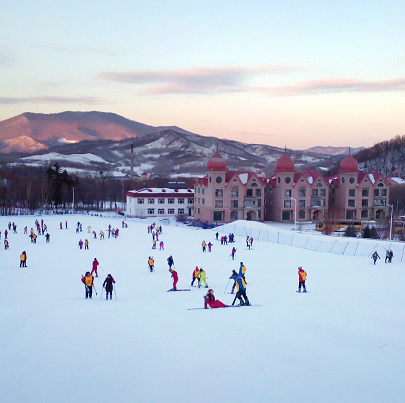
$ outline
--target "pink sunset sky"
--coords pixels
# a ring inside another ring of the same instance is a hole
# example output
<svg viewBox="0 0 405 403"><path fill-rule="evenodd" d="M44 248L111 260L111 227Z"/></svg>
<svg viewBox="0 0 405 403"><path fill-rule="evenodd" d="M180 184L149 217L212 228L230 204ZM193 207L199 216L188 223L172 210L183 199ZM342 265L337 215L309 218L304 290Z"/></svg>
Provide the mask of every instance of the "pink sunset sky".
<svg viewBox="0 0 405 403"><path fill-rule="evenodd" d="M194 2L180 1L122 2L102 1L85 3L77 1L35 4L27 1L18 0L5 6L0 19L0 121L25 112L53 113L69 110L85 111L94 110L117 113L129 119L154 126L175 125L195 133L246 142L301 149L313 146L367 146L405 133L405 32L402 19L405 9L403 1L380 2L372 0L366 3L299 1L214 1Z"/></svg>

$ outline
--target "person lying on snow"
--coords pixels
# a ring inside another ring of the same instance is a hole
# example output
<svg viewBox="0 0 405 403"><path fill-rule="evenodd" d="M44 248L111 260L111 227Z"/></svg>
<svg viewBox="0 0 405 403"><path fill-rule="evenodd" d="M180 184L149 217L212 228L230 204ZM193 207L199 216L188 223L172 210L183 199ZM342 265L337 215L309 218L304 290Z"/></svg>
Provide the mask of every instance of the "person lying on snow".
<svg viewBox="0 0 405 403"><path fill-rule="evenodd" d="M209 289L207 293L204 297L204 307L205 309L209 308L206 306L208 305L212 308L218 308L225 307L227 306L220 301L215 299L215 297L212 289Z"/></svg>

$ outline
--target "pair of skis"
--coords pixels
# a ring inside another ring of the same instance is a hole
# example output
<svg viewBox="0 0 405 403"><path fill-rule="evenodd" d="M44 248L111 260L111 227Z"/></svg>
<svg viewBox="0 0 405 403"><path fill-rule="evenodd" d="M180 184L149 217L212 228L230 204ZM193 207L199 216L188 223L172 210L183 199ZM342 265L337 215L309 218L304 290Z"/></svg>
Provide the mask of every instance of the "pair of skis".
<svg viewBox="0 0 405 403"><path fill-rule="evenodd" d="M250 305L241 305L237 304L239 305L231 305L223 307L213 308L190 308L187 310L192 310L209 309L213 309L230 308L237 308L247 306L252 306L256 307L261 306L263 305L248 304Z"/></svg>

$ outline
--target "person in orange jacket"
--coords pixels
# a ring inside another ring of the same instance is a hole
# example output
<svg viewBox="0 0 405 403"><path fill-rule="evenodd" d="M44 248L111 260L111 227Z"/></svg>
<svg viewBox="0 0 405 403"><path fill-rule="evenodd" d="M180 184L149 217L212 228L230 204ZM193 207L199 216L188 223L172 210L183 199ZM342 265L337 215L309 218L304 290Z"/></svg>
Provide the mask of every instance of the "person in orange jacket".
<svg viewBox="0 0 405 403"><path fill-rule="evenodd" d="M193 285L195 280L197 280L197 285L199 281L199 272L200 274L199 269L197 265L196 268L194 270L192 275L193 277L191 284L192 287Z"/></svg>
<svg viewBox="0 0 405 403"><path fill-rule="evenodd" d="M298 266L299 283L298 292L301 292L301 288L303 287L303 292L307 292L306 288L305 281L307 277L307 273L305 272L301 266L299 268Z"/></svg>
<svg viewBox="0 0 405 403"><path fill-rule="evenodd" d="M20 256L20 267L27 267L26 264L27 256L25 251L24 250Z"/></svg>
<svg viewBox="0 0 405 403"><path fill-rule="evenodd" d="M152 256L150 256L148 260L148 264L149 266L150 272L153 272L154 268L154 260Z"/></svg>
<svg viewBox="0 0 405 403"><path fill-rule="evenodd" d="M222 308L227 306L220 301L215 299L215 297L212 289L209 289L207 293L204 297L204 308L207 309L209 305L212 308Z"/></svg>
<svg viewBox="0 0 405 403"><path fill-rule="evenodd" d="M86 294L85 294L86 299L89 298L91 299L92 297L92 292L94 280L94 276L91 275L90 272L86 272L85 276L81 279L81 280L85 286Z"/></svg>

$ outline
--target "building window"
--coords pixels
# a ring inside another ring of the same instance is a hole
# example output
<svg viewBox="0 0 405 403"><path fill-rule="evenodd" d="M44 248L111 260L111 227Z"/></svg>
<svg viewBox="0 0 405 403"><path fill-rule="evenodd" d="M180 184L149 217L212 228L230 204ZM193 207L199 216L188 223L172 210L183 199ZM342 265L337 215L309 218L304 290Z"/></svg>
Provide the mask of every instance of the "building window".
<svg viewBox="0 0 405 403"><path fill-rule="evenodd" d="M318 189L312 189L312 197L318 197Z"/></svg>
<svg viewBox="0 0 405 403"><path fill-rule="evenodd" d="M306 206L306 201L304 200L299 200L298 203L298 207L301 208L305 208Z"/></svg>
<svg viewBox="0 0 405 403"><path fill-rule="evenodd" d="M299 190L299 197L306 197L306 189L304 188L300 189Z"/></svg>
<svg viewBox="0 0 405 403"><path fill-rule="evenodd" d="M165 214L165 210L163 209L158 209L158 214L160 215L164 215Z"/></svg>
<svg viewBox="0 0 405 403"><path fill-rule="evenodd" d="M178 214L184 214L184 208L179 208L178 210Z"/></svg>
<svg viewBox="0 0 405 403"><path fill-rule="evenodd" d="M335 203L335 199L333 196L330 200L331 204L334 204Z"/></svg>
<svg viewBox="0 0 405 403"><path fill-rule="evenodd" d="M349 199L348 202L348 207L355 207L355 199Z"/></svg>
<svg viewBox="0 0 405 403"><path fill-rule="evenodd" d="M148 198L148 204L154 204L155 203L155 199L152 198Z"/></svg>
<svg viewBox="0 0 405 403"><path fill-rule="evenodd" d="M261 199L258 199L257 202L257 206L260 207L261 207Z"/></svg>
<svg viewBox="0 0 405 403"><path fill-rule="evenodd" d="M223 208L223 200L215 200L215 208Z"/></svg>
<svg viewBox="0 0 405 403"><path fill-rule="evenodd" d="M292 190L290 189L285 189L284 193L284 197L291 197L292 194Z"/></svg>
<svg viewBox="0 0 405 403"><path fill-rule="evenodd" d="M198 208L197 211L198 214L200 214L200 208Z"/></svg>
<svg viewBox="0 0 405 403"><path fill-rule="evenodd" d="M194 204L194 198L188 198L188 204Z"/></svg>
<svg viewBox="0 0 405 403"><path fill-rule="evenodd" d="M201 204L205 205L203 204L205 204L205 200L203 197L201 200Z"/></svg>
<svg viewBox="0 0 405 403"><path fill-rule="evenodd" d="M331 194L335 194L335 189L333 186L331 189Z"/></svg>
<svg viewBox="0 0 405 403"><path fill-rule="evenodd" d="M368 199L362 199L362 207L368 207Z"/></svg>
<svg viewBox="0 0 405 403"><path fill-rule="evenodd" d="M350 184L354 184L355 182L355 178L354 177L350 177L349 182Z"/></svg>
<svg viewBox="0 0 405 403"><path fill-rule="evenodd" d="M185 199L183 198L178 198L178 204L184 204Z"/></svg>
<svg viewBox="0 0 405 403"><path fill-rule="evenodd" d="M362 210L361 213L361 217L364 218L368 218L368 210Z"/></svg>
<svg viewBox="0 0 405 403"><path fill-rule="evenodd" d="M202 188L202 194L205 194L205 188Z"/></svg>
<svg viewBox="0 0 405 403"><path fill-rule="evenodd" d="M291 200L284 200L284 208L291 208Z"/></svg>
<svg viewBox="0 0 405 403"><path fill-rule="evenodd" d="M354 211L352 210L347 210L346 213L346 219L354 219Z"/></svg>
<svg viewBox="0 0 405 403"><path fill-rule="evenodd" d="M355 189L349 189L348 192L349 197L355 197L356 195Z"/></svg>
<svg viewBox="0 0 405 403"><path fill-rule="evenodd" d="M281 181L280 177L276 178L278 179L278 183L282 182Z"/></svg>
<svg viewBox="0 0 405 403"><path fill-rule="evenodd" d="M304 219L306 218L306 214L305 210L299 210L298 213L298 218L300 219Z"/></svg>
<svg viewBox="0 0 405 403"><path fill-rule="evenodd" d="M231 208L236 208L240 207L238 205L238 200L231 200Z"/></svg>
<svg viewBox="0 0 405 403"><path fill-rule="evenodd" d="M342 176L341 181L342 184L345 183L345 177L343 177Z"/></svg>
<svg viewBox="0 0 405 403"><path fill-rule="evenodd" d="M379 194L379 189L374 189L374 196L377 196L378 198Z"/></svg>
<svg viewBox="0 0 405 403"><path fill-rule="evenodd" d="M326 189L324 188L322 189L320 189L320 196L326 197Z"/></svg>
<svg viewBox="0 0 405 403"><path fill-rule="evenodd" d="M138 198L137 200L137 204L144 204L144 199L142 198Z"/></svg>
<svg viewBox="0 0 405 403"><path fill-rule="evenodd" d="M232 198L236 198L239 197L239 189L237 188L232 188L230 194L230 195Z"/></svg>
<svg viewBox="0 0 405 403"><path fill-rule="evenodd" d="M200 193L200 188L197 188L197 192Z"/></svg>
<svg viewBox="0 0 405 403"><path fill-rule="evenodd" d="M291 182L291 178L290 177L286 177L285 179L285 183L288 184Z"/></svg>
<svg viewBox="0 0 405 403"><path fill-rule="evenodd" d="M387 189L381 189L381 196L387 196Z"/></svg>
<svg viewBox="0 0 405 403"><path fill-rule="evenodd" d="M168 214L174 214L174 209L172 208L173 209L168 209Z"/></svg>
<svg viewBox="0 0 405 403"><path fill-rule="evenodd" d="M223 189L215 189L215 197L223 197Z"/></svg>
<svg viewBox="0 0 405 403"><path fill-rule="evenodd" d="M164 204L165 203L165 199L163 198L158 198L158 204Z"/></svg>
<svg viewBox="0 0 405 403"><path fill-rule="evenodd" d="M272 193L272 188L268 188L268 194L271 195Z"/></svg>
<svg viewBox="0 0 405 403"><path fill-rule="evenodd" d="M256 189L255 193L256 197L261 197L261 189Z"/></svg>
<svg viewBox="0 0 405 403"><path fill-rule="evenodd" d="M168 198L168 204L174 204L174 198Z"/></svg>
<svg viewBox="0 0 405 403"><path fill-rule="evenodd" d="M362 191L362 197L369 197L369 189L367 188L363 188Z"/></svg>
<svg viewBox="0 0 405 403"><path fill-rule="evenodd" d="M200 198L197 199L198 204L200 204Z"/></svg>
<svg viewBox="0 0 405 403"><path fill-rule="evenodd" d="M246 197L253 197L253 189L247 189L246 192Z"/></svg>
<svg viewBox="0 0 405 403"><path fill-rule="evenodd" d="M222 177L218 176L216 177L216 181L219 185L222 181Z"/></svg>
<svg viewBox="0 0 405 403"><path fill-rule="evenodd" d="M148 209L147 210L147 214L150 215L154 215L155 213L155 209L150 209L152 208Z"/></svg>
<svg viewBox="0 0 405 403"><path fill-rule="evenodd" d="M233 220L237 220L238 218L238 211L231 211L230 214L230 219Z"/></svg>
<svg viewBox="0 0 405 403"><path fill-rule="evenodd" d="M316 185L316 187L322 187L323 185L321 181L318 181Z"/></svg>

